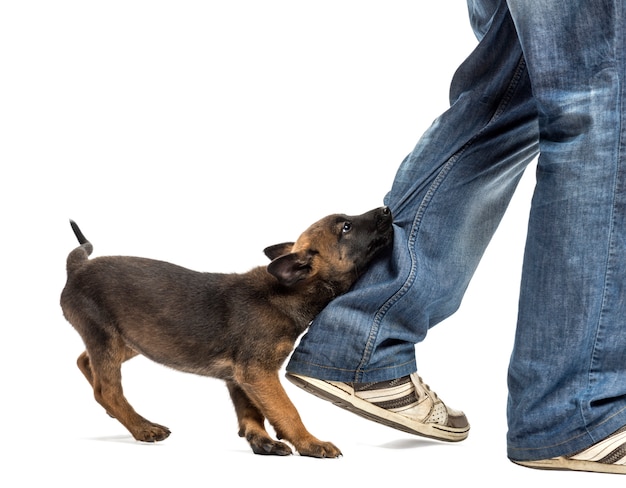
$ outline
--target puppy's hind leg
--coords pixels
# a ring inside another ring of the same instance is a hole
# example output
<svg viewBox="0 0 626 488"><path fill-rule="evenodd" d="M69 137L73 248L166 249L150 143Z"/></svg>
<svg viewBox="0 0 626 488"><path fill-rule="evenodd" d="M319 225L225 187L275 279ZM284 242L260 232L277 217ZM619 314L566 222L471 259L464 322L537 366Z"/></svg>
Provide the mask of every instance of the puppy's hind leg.
<svg viewBox="0 0 626 488"><path fill-rule="evenodd" d="M120 337L115 337L108 340L106 346L99 344L94 348L89 348L79 357L78 364L80 368L92 385L96 401L103 406L109 415L115 418L126 427L136 440L147 442L153 442L163 440L169 436L170 430L166 427L151 422L139 415L128 402L123 393L121 381L121 363L136 354L127 348Z"/></svg>
<svg viewBox="0 0 626 488"><path fill-rule="evenodd" d="M265 418L258 408L254 405L242 389L235 383L231 381L227 381L227 386L236 411L239 427L239 436L246 438L255 454L270 455L279 455L283 456L292 454L291 448L283 442L277 441L271 438L264 427Z"/></svg>
<svg viewBox="0 0 626 488"><path fill-rule="evenodd" d="M80 370L83 374L93 389L93 375L92 371L88 352L84 351L77 360L77 365ZM126 355L123 361L129 360L130 359L138 354L137 352L129 348L126 348ZM108 416L114 417L110 412L106 412L110 415Z"/></svg>
<svg viewBox="0 0 626 488"><path fill-rule="evenodd" d="M80 370L86 378L91 386L93 387L93 376L90 363L89 355L87 351L84 351L77 360L77 365ZM122 361L126 361L138 355L138 353L130 348L126 347L125 355Z"/></svg>
<svg viewBox="0 0 626 488"><path fill-rule="evenodd" d="M87 351L84 351L77 360L77 365L78 367L92 387L93 389L93 376L90 364L89 356Z"/></svg>

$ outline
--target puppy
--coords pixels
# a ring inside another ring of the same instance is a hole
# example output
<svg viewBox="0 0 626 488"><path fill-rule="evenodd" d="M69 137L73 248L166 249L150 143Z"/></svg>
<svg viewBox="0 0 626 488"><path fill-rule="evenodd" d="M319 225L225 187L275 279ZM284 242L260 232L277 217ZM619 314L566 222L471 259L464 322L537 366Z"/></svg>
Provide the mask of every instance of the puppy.
<svg viewBox="0 0 626 488"><path fill-rule="evenodd" d="M121 364L139 354L175 369L225 380L237 414L240 436L245 437L256 454L288 455L292 453L291 446L270 437L264 426L266 418L280 439L288 441L301 455L334 458L342 454L331 442L322 442L308 432L278 379L279 369L310 322L333 298L347 291L368 265L392 240L392 215L385 206L358 216L330 215L311 225L296 241L267 247L264 251L271 262L242 274L202 273L165 262L137 257L111 256L88 259L93 248L75 223L70 222L80 245L67 257L67 281L61 295L61 305L64 315L82 337L86 350L78 357L78 367L92 386L95 398L108 414L122 423L137 440L151 442L168 438L170 430L139 415L122 395Z"/></svg>

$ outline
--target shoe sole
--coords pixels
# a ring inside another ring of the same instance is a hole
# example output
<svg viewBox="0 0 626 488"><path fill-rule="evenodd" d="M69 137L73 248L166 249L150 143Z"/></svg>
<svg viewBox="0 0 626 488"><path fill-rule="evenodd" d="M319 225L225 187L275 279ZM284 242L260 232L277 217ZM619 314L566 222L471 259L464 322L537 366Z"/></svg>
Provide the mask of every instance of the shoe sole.
<svg viewBox="0 0 626 488"><path fill-rule="evenodd" d="M458 442L467 439L470 427L457 428L444 426L432 423L420 423L398 414L381 408L357 397L349 392L331 383L313 378L304 378L292 373L286 375L289 380L297 386L310 393L333 404L369 420L411 434L447 442Z"/></svg>
<svg viewBox="0 0 626 488"><path fill-rule="evenodd" d="M521 466L538 469L549 470L563 470L618 474L626 474L626 465L607 464L596 462L571 459L564 457L555 457L557 458L533 461L520 461L512 460L512 462Z"/></svg>

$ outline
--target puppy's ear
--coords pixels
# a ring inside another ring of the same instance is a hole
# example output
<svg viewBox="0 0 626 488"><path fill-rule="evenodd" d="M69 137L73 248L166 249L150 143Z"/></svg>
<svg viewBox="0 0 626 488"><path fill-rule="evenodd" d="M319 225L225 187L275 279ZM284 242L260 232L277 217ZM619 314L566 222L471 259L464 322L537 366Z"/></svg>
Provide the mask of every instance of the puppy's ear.
<svg viewBox="0 0 626 488"><path fill-rule="evenodd" d="M276 244L268 247L263 250L264 254L271 260L275 259L282 255L290 253L292 248L294 244L293 242L284 242L286 243Z"/></svg>
<svg viewBox="0 0 626 488"><path fill-rule="evenodd" d="M287 286L291 286L309 276L311 272L311 257L309 253L290 253L279 256L270 263L267 268L268 272L275 276L282 285Z"/></svg>

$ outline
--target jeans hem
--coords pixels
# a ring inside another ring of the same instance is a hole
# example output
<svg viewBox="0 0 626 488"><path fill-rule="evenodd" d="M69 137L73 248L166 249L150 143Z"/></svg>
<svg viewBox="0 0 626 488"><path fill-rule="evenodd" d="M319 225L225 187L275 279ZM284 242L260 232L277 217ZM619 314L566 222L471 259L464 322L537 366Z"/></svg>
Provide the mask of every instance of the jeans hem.
<svg viewBox="0 0 626 488"><path fill-rule="evenodd" d="M519 448L508 446L507 450L508 458L512 461L534 461L561 456L568 456L585 449L607 437L626 425L626 407L623 407L616 413L607 419L595 428L591 430L587 430L572 438L556 443L552 443L548 446Z"/></svg>
<svg viewBox="0 0 626 488"><path fill-rule="evenodd" d="M346 382L370 382L385 381L394 379L409 375L417 371L416 361L413 359L402 364L394 365L387 367L364 370L358 370L327 366L307 362L297 361L293 361L288 364L286 368L286 372L311 377L322 380Z"/></svg>

